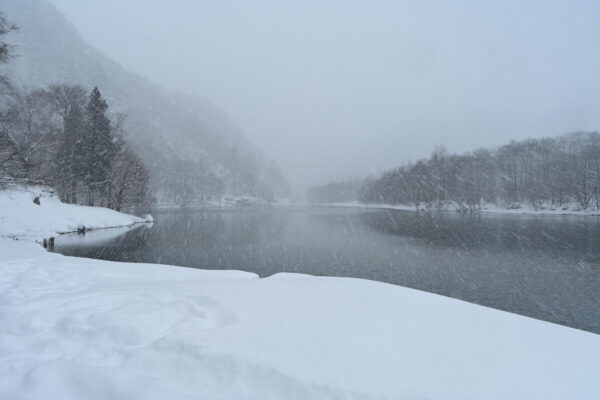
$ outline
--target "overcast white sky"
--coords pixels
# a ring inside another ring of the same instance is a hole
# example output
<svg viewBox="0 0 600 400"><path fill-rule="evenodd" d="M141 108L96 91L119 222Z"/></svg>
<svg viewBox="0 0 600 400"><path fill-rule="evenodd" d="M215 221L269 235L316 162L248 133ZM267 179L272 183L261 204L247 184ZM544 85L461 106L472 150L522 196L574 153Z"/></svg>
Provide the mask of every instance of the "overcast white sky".
<svg viewBox="0 0 600 400"><path fill-rule="evenodd" d="M427 156L435 145L444 144L451 151L461 152L483 146L497 146L511 139L558 135L572 130L600 130L600 1L341 1L213 0L52 0L89 42L127 68L168 88L206 97L229 113L268 157L278 161L292 182L301 186L349 176L361 176Z"/></svg>

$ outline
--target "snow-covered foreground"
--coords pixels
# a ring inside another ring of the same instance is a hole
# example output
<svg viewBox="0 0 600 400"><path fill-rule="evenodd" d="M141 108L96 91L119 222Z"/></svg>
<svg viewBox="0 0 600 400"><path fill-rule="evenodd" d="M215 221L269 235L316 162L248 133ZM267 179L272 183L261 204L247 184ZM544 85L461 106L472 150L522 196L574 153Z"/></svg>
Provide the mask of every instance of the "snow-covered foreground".
<svg viewBox="0 0 600 400"><path fill-rule="evenodd" d="M58 199L49 188L42 186L29 186L27 187L20 187L10 190L0 190L0 236L9 236L23 239L36 240L56 236L60 233L72 232L81 227L92 229L125 226L149 221L152 217L141 218L100 207L90 207L65 204ZM40 205L35 204L33 200L39 196Z"/></svg>
<svg viewBox="0 0 600 400"><path fill-rule="evenodd" d="M600 398L600 336L401 287L357 279L327 278L282 274L260 280L253 274L234 271L205 271L170 266L118 263L67 257L45 251L37 244L0 238L0 398L5 399L435 399L594 399Z"/></svg>

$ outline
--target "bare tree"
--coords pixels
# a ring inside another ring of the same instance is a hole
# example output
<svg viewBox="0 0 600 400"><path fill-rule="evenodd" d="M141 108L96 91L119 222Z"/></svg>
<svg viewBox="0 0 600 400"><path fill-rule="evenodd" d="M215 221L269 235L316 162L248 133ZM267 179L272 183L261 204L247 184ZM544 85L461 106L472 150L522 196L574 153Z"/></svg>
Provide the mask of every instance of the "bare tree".
<svg viewBox="0 0 600 400"><path fill-rule="evenodd" d="M17 26L8 20L3 13L0 12L0 64L4 64L8 62L14 55L12 51L14 47L4 40L5 36L9 33L17 29ZM0 93L3 94L10 88L10 83L8 78L4 74L0 74Z"/></svg>
<svg viewBox="0 0 600 400"><path fill-rule="evenodd" d="M115 158L110 178L112 188L111 192L113 196L109 200L109 207L119 211L124 210L139 213L148 211L149 206L148 185L150 176L148 170L143 164L140 158L129 148L124 148Z"/></svg>
<svg viewBox="0 0 600 400"><path fill-rule="evenodd" d="M9 150L9 159L16 160L21 171L6 171L11 175L23 175L30 179L52 181L52 172L50 167L55 151L54 144L60 131L43 91L37 90L30 92L22 92L12 88L6 108L0 114L0 123L3 139Z"/></svg>
<svg viewBox="0 0 600 400"><path fill-rule="evenodd" d="M363 184L358 197L363 202L402 204L417 206L436 207L441 203L454 202L462 210L473 210L488 202L509 207L517 207L526 202L535 208L550 207L566 207L570 202L583 210L594 206L600 210L600 134L596 132L576 132L562 137L537 140L533 139L510 143L495 150L480 149L463 155L449 155L437 148L429 158L388 171L377 179L369 179ZM319 192L320 188L312 188L313 193Z"/></svg>

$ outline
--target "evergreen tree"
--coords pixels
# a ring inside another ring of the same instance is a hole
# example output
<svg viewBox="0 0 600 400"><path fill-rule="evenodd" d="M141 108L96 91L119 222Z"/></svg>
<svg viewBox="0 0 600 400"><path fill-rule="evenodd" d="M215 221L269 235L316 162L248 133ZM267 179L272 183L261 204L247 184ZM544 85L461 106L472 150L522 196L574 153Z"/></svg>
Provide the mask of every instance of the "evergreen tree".
<svg viewBox="0 0 600 400"><path fill-rule="evenodd" d="M85 140L82 150L87 161L87 165L83 168L88 171L85 177L85 184L90 188L88 200L89 205L93 205L93 193L96 192L100 194L102 198L106 199L110 198L110 183L109 179L114 159L117 153L117 147L113 140L111 130L110 121L106 115L108 106L97 87L95 87L90 94L89 100L86 111L87 121Z"/></svg>

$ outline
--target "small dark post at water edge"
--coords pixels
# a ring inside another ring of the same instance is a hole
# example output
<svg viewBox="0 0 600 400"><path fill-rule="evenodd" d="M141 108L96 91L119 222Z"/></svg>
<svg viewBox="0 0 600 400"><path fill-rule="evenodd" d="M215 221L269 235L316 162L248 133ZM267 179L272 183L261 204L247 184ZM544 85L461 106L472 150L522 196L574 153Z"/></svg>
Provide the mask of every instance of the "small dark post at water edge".
<svg viewBox="0 0 600 400"><path fill-rule="evenodd" d="M48 238L50 239L43 239L43 243L42 243L44 248L54 248L55 238L53 237Z"/></svg>

